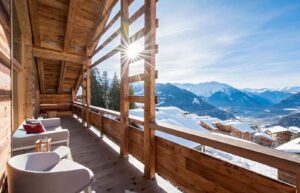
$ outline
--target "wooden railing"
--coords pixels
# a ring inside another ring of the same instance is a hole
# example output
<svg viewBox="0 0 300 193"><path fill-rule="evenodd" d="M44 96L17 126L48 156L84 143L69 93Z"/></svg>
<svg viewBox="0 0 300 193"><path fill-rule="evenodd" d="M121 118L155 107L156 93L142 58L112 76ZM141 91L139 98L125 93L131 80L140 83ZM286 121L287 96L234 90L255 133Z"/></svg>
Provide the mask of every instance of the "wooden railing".
<svg viewBox="0 0 300 193"><path fill-rule="evenodd" d="M287 171L297 176L297 186L273 179L211 156L199 151L185 147L161 137L155 135L155 170L159 175L168 180L186 192L215 192L250 193L254 192L265 193L269 192L275 193L300 192L299 184L300 164L300 156L291 154L268 148L255 144L237 141L225 137L217 136L210 134L204 134L195 130L180 127L172 125L152 123L151 127L156 130L188 140L245 158L279 169ZM90 124L97 128L105 135L120 145L122 138L120 128L119 113L117 112L97 107L91 106L89 110L89 120ZM142 162L144 161L144 145L143 130L133 126L129 126L129 153L131 154ZM137 125L143 125L143 121L141 118L130 116L129 121ZM74 113L81 118L81 105L74 103Z"/></svg>

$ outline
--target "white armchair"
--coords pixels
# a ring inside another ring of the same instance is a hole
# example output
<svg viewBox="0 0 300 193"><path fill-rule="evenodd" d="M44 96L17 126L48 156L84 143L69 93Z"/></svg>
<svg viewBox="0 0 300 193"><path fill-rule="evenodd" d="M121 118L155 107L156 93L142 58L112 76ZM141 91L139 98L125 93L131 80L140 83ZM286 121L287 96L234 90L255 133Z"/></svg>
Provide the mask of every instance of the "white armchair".
<svg viewBox="0 0 300 193"><path fill-rule="evenodd" d="M8 187L10 193L75 193L84 190L87 192L91 192L91 184L94 179L94 175L92 171L84 166L70 160L64 159L60 160L60 158L58 154L54 152L49 152L45 153L31 153L19 155L14 157L10 158L7 165L8 173Z"/></svg>

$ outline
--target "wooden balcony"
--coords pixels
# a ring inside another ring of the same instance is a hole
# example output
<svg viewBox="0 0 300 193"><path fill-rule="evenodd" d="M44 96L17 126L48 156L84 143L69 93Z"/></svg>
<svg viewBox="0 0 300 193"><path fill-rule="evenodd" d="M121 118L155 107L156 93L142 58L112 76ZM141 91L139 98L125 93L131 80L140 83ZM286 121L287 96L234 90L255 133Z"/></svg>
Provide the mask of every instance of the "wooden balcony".
<svg viewBox="0 0 300 193"><path fill-rule="evenodd" d="M156 30L158 23L156 16L156 0L145 0L143 5L134 13L128 13L133 0L72 0L68 1L48 0L5 0L0 2L0 79L0 192L4 192L6 185L6 163L11 156L11 137L15 128L26 119L38 116L49 111L56 111L56 116L71 116L62 120L63 126L69 129L70 133L72 159L92 169L97 176L93 187L96 192L150 192L176 192L225 193L300 193L300 157L260 146L209 134L203 134L191 129L155 123L155 81L158 76L155 67L155 58L159 48L156 44ZM120 92L120 113L91 106L91 88L90 71L118 53L121 57L120 62L121 75ZM293 176L290 184L254 172L204 153L195 149L191 149L154 134L158 131L251 160L285 171ZM144 73L129 76L129 66L133 61L126 57L126 50L130 44L142 39L144 44L143 57L138 58L144 61ZM128 116L130 102L144 103L144 117L140 118ZM135 82L144 82L144 96L129 96L129 85ZM142 16L144 17L144 26L129 37L129 27ZM102 44L98 45L99 39L120 19L119 26ZM119 36L120 40L108 53L102 53L109 44ZM75 94L80 86L82 87L81 103L75 103ZM119 3L120 7L115 14L111 15L113 7ZM93 134L90 128L95 128L101 136ZM101 52L101 58L93 58Z"/></svg>
<svg viewBox="0 0 300 193"><path fill-rule="evenodd" d="M106 137L101 138L95 133L87 129L77 118L67 117L62 119L62 126L70 131L70 143L71 153L70 158L77 162L89 167L95 174L96 179L92 189L98 193L105 192L121 193L126 192L160 193L169 192L175 193L180 191L161 178L153 180L148 180L143 177L143 166L140 162L133 158L125 159L120 158L118 146Z"/></svg>
<svg viewBox="0 0 300 193"><path fill-rule="evenodd" d="M155 172L160 176L170 182L176 187L185 192L216 192L253 193L264 192L281 193L286 192L295 193L299 186L286 183L246 169L236 165L211 156L197 150L188 148L162 137L155 136L155 154L153 155L155 160ZM226 138L209 134L203 134L187 128L181 128L170 125L158 125L154 123L150 127L163 132L192 141L242 157L276 168L291 172L298 176L300 161L299 156L282 152L254 144L247 143ZM98 128L101 133L119 146L122 138L120 128L119 113L92 106L88 111L89 116L81 116L87 112L79 103L74 103L73 110L77 117L83 117L83 122L89 122L93 127ZM129 126L129 153L144 164L144 142L143 138L144 134L143 130L134 126ZM101 149L97 150L87 150L94 153L85 153L87 147L82 147L82 158L86 156L86 161L94 158L87 158L97 151L99 155L106 154L107 148L101 154ZM138 125L143 125L143 120L135 117L129 117L131 124ZM131 173L129 172L125 178L130 179ZM75 142L82 137L76 137ZM95 172L103 173L97 169ZM149 188L153 188L153 186L149 184ZM82 130L86 130L82 125ZM122 190L125 191L125 185ZM117 176L112 178L118 179ZM140 192L138 189L134 191ZM97 167L92 165L90 167Z"/></svg>

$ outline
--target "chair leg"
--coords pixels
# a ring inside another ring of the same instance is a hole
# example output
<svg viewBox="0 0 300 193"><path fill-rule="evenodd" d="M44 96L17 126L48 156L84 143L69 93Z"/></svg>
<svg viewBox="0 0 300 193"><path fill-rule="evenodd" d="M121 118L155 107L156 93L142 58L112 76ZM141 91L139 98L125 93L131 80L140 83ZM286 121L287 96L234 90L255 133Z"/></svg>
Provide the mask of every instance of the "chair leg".
<svg viewBox="0 0 300 193"><path fill-rule="evenodd" d="M89 186L87 188L86 186L85 193L92 193L92 188L93 187Z"/></svg>

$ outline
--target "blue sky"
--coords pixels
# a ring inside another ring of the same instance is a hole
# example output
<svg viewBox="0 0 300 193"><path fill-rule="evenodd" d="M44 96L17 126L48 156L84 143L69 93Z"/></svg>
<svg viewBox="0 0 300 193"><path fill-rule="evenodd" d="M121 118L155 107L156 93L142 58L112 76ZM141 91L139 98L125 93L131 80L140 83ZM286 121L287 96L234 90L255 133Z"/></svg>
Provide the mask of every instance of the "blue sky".
<svg viewBox="0 0 300 193"><path fill-rule="evenodd" d="M254 88L262 88L266 87L273 88L300 85L300 1L296 0L218 0L160 0L157 5L157 15L159 19L159 27L157 31L157 42L159 46L159 53L157 57L157 68L159 72L158 82L195 82L217 81L227 83L239 88L249 87ZM101 66L100 70L118 71L119 55ZM141 70L142 63L133 64L133 74ZM137 30L142 23L142 19L136 25L131 28L132 33ZM136 4L131 7L132 12L137 9L142 1L138 0Z"/></svg>

